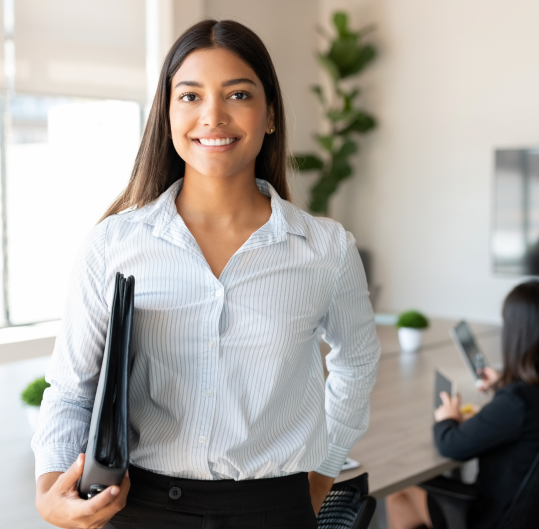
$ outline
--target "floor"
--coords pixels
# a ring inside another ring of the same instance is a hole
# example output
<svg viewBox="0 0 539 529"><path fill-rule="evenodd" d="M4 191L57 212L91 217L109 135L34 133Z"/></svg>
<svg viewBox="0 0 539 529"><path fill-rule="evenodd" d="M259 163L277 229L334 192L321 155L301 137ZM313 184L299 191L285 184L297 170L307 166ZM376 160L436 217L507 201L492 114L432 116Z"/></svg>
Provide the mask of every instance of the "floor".
<svg viewBox="0 0 539 529"><path fill-rule="evenodd" d="M21 393L28 383L44 374L50 357L42 357L17 362L0 364L0 424L5 426L0 429L0 468L2 472L2 480L3 490L0 496L0 529L42 529L54 527L42 520L35 506L34 456L30 446L32 432L27 419L25 407L20 398Z"/></svg>

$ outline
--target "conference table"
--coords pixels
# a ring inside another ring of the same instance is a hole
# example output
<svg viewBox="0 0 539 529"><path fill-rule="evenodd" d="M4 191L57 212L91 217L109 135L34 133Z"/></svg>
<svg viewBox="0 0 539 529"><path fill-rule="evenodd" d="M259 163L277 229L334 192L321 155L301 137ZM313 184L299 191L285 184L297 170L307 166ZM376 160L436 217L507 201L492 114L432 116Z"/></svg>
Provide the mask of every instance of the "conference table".
<svg viewBox="0 0 539 529"><path fill-rule="evenodd" d="M365 472L369 474L370 494L377 498L382 498L395 491L426 480L462 464L440 456L435 447L432 434L434 399L434 368L442 368L455 382L463 404L470 403L479 407L487 403L490 397L477 391L472 374L450 338L449 329L457 322L446 320L434 320L424 334L423 346L419 351L412 353L400 352L396 328L389 326L376 326L382 349L377 379L372 395L370 425L368 431L352 449L349 456L361 463L359 468L342 472L337 481L347 480ZM470 324L471 328L489 364L495 367L501 364L500 327L486 324ZM327 344L321 343L321 349L323 356L330 350Z"/></svg>

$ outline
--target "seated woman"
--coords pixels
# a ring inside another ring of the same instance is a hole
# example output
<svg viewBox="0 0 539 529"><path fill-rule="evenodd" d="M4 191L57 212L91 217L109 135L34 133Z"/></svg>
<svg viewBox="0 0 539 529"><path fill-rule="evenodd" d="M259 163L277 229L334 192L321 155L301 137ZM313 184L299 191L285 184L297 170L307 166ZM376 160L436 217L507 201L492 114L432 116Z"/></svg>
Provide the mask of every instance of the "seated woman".
<svg viewBox="0 0 539 529"><path fill-rule="evenodd" d="M473 417L464 422L460 413L460 397L451 398L447 393L441 393L443 404L435 412L434 436L436 445L443 456L462 461L478 457L479 461L479 472L476 484L478 499L472 508L469 519L470 529L495 528L539 451L539 281L530 281L517 286L508 295L503 306L503 331L502 344L504 365L501 374L490 368L485 368L483 390L495 389L494 399ZM427 492L419 487L413 486L388 496L386 502L389 529L411 529L423 526L433 527L431 512L427 504Z"/></svg>

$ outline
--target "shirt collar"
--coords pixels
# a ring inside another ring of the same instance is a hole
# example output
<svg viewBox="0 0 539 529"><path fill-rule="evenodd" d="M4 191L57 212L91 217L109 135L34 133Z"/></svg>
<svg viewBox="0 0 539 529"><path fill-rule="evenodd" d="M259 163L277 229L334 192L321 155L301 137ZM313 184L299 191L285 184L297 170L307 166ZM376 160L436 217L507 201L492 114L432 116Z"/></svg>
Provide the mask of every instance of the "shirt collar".
<svg viewBox="0 0 539 529"><path fill-rule="evenodd" d="M129 222L144 222L154 226L153 235L162 237L172 229L183 238L188 235L192 238L191 234L176 209L175 200L183 185L183 177L173 184L155 200L149 204L139 209L120 214ZM287 233L307 237L307 229L301 211L289 202L281 198L271 184L264 180L256 179L257 186L262 193L271 199L272 214L268 223L260 231L259 235L271 235L275 242L286 239Z"/></svg>

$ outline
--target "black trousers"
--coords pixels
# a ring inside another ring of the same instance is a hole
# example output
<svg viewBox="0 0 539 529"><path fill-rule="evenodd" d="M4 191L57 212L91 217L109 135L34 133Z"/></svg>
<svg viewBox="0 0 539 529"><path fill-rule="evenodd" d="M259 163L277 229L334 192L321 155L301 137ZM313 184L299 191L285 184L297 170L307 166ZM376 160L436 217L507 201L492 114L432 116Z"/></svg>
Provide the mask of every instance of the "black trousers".
<svg viewBox="0 0 539 529"><path fill-rule="evenodd" d="M231 529L239 528L260 529L266 528L309 529L317 529L317 524L311 501L307 473L301 473L279 478L238 481L228 480L214 481L179 479L150 472L131 465L129 471L131 486L126 507L111 519L105 527L109 529L133 528L140 529Z"/></svg>

